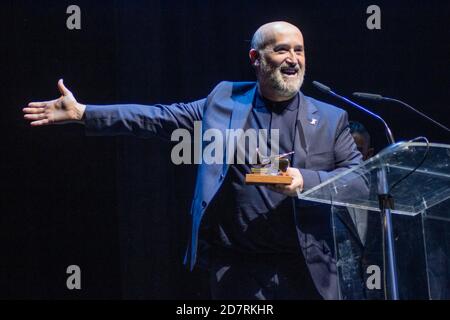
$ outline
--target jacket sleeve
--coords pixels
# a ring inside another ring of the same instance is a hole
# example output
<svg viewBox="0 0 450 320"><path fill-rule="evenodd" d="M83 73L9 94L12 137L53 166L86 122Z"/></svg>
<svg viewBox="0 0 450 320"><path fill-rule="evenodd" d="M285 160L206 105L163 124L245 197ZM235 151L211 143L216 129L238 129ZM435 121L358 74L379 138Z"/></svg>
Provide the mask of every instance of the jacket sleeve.
<svg viewBox="0 0 450 320"><path fill-rule="evenodd" d="M169 141L173 130L180 128L193 132L194 128L194 122L202 120L204 107L206 103L206 98L189 103L177 103L169 105L139 105L135 104L111 105L86 105L84 121L87 135L96 136L132 135L145 138L146 137L156 136Z"/></svg>
<svg viewBox="0 0 450 320"><path fill-rule="evenodd" d="M330 171L317 171L309 169L299 169L303 177L304 183L303 190L308 190L346 170L359 165L362 161L362 155L357 149L356 145L348 127L348 116L346 112L343 112L340 117L337 127L334 148L335 168Z"/></svg>

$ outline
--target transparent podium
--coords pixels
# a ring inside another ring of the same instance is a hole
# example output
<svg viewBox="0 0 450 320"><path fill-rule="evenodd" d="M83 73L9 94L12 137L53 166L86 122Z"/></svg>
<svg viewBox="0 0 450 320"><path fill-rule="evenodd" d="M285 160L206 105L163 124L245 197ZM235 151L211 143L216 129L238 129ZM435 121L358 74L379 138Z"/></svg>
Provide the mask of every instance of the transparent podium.
<svg viewBox="0 0 450 320"><path fill-rule="evenodd" d="M335 250L339 277L340 299L450 299L450 145L418 142L402 142L390 146L359 166L341 173L300 195L300 199L323 203L331 205Z"/></svg>

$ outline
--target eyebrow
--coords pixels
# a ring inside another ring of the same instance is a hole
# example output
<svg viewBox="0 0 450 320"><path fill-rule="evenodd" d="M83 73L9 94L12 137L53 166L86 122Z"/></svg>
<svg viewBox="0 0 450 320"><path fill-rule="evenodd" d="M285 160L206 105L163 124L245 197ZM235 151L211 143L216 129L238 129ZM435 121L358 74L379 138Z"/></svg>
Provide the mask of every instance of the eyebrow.
<svg viewBox="0 0 450 320"><path fill-rule="evenodd" d="M273 49L275 51L281 50L287 48L285 47L289 47L289 45L287 44L280 44L276 45ZM296 45L294 48L294 50L303 50L303 45Z"/></svg>

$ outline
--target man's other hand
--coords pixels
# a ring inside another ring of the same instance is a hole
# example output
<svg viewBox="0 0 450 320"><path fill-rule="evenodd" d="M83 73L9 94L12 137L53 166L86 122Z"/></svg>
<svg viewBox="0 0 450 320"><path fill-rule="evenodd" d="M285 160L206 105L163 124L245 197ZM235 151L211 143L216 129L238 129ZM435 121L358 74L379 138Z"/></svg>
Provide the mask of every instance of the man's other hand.
<svg viewBox="0 0 450 320"><path fill-rule="evenodd" d="M268 185L267 186L270 190L284 194L290 196L298 196L298 195L303 189L303 177L299 170L296 168L289 167L286 172L287 174L293 178L293 179L290 185L284 185L280 184Z"/></svg>
<svg viewBox="0 0 450 320"><path fill-rule="evenodd" d="M61 94L59 98L54 100L41 102L32 102L28 104L28 107L23 108L24 118L30 121L32 126L39 126L53 124L61 124L73 122L81 123L86 106L78 103L71 92L64 86L62 78L58 82L58 88Z"/></svg>

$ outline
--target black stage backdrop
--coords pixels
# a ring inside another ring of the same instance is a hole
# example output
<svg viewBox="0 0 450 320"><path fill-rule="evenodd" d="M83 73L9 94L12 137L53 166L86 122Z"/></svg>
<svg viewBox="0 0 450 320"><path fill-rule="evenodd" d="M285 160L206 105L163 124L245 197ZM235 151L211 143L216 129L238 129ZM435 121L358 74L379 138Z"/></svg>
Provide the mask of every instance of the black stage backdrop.
<svg viewBox="0 0 450 320"><path fill-rule="evenodd" d="M448 1L279 1L268 2L248 0L124 1L46 1L1 0L0 59L1 144L0 281L0 298L42 298L83 299L101 298L195 299L208 297L205 275L198 271L191 273L183 270L182 261L187 235L188 215L196 168L192 166L173 166L170 160L171 145L156 139L85 137L83 128L77 125L31 128L22 118L21 109L30 101L49 100L57 97L56 81L62 77L80 102L93 104L134 103L148 104L192 101L204 97L221 80L246 81L255 79L247 57L250 38L258 26L269 21L286 20L300 26L304 34L307 58L307 71L303 90L307 94L345 108L353 119L363 122L372 134L376 149L380 150L386 143L381 125L367 116L317 92L311 85L312 80L322 81L347 96L354 91L369 91L403 99L449 126L450 6ZM449 142L448 136L417 116L395 105L368 103L390 123L398 140L424 135L434 142ZM79 265L82 271L82 290L68 290L66 268L70 265ZM66 29L67 6L77 4L81 10L81 30ZM381 9L381 30L368 30L366 7L376 3Z"/></svg>

